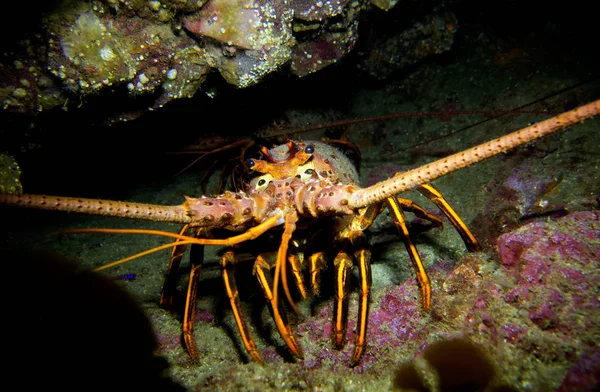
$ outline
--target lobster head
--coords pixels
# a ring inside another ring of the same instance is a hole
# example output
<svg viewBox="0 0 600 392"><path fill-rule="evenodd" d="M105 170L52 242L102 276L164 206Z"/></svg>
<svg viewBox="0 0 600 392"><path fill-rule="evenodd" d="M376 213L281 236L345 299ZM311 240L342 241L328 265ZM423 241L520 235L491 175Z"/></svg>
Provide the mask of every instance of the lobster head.
<svg viewBox="0 0 600 392"><path fill-rule="evenodd" d="M249 169L262 174L251 179L249 183L250 187L255 190L265 190L269 184L274 181L298 178L303 183L311 179L325 179L333 183L354 184L358 182L358 174L352 162L339 150L327 144L317 141L304 142L291 140L284 144L269 149L262 146L263 160L255 159L247 159L246 164Z"/></svg>

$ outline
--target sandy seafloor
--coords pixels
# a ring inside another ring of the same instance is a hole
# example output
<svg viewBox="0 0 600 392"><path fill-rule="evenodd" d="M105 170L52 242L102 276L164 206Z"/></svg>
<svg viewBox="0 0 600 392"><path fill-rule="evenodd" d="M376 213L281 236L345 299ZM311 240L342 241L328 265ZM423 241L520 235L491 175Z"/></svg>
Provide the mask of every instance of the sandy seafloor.
<svg viewBox="0 0 600 392"><path fill-rule="evenodd" d="M362 364L352 369L348 366L353 340L339 353L328 339L331 314L331 297L300 305L307 318L295 326L306 360L294 363L285 353L249 267L241 267L237 278L248 323L266 362L263 366L251 363L242 346L220 280L217 249L207 249L205 267L200 281L195 336L201 358L196 363L179 344L182 318L180 303L172 314L157 306L170 251L162 251L105 272L109 275L136 274L136 280L118 282L138 298L154 326L161 346L159 354L169 360L172 378L191 390L282 390L361 391L390 390L396 367L414 359L431 343L458 336L479 345L497 371L493 385L506 385L521 391L578 390L597 382L599 351L595 345L600 335L599 308L600 210L600 119L595 119L520 149L441 178L434 182L484 244L484 251L471 256L447 220L443 231L432 229L413 235L433 282L433 308L428 314L421 310L418 289L408 256L385 211L368 233L373 252L373 290L368 351ZM405 79L354 92L344 119L392 112L512 109L588 79L586 66L560 58L550 59L526 58L494 63L491 51L461 53L450 62L428 64ZM485 119L483 115L401 119L350 126L349 135L362 152L361 177L365 183L392 175L395 171L411 168L544 119L547 115L507 115L434 142L430 140ZM9 210L3 213L3 243L50 248L79 259L84 266L92 268L157 245L167 240L148 236L88 235L67 236L60 239L42 239L44 235L63 229L91 227L148 228L178 231L175 225L47 212ZM158 204L180 204L183 195L199 195L202 172L193 169L174 179L160 178L152 183L116 191L121 199ZM595 80L526 108L559 112L599 97L600 88ZM510 248L502 258L496 245L498 233L515 233L512 242L521 244L518 252ZM404 195L432 211L436 209L422 196L412 191ZM183 301L187 256L179 286L179 301ZM351 295L350 320L356 316L356 291ZM547 254L535 247L549 240L553 251ZM428 381L439 391L440 381L434 379ZM38 325L40 336L44 336L44 325Z"/></svg>

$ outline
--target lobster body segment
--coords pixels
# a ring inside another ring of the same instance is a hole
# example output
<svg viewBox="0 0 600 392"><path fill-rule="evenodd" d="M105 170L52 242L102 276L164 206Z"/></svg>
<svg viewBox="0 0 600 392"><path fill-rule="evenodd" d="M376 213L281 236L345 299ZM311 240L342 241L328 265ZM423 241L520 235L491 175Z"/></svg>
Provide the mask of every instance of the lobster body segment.
<svg viewBox="0 0 600 392"><path fill-rule="evenodd" d="M269 198L261 194L248 194L244 192L227 192L216 197L204 197L196 198L186 197L186 201L181 207L186 210L187 214L191 218L190 227L200 227L221 228L236 231L245 230L250 222L260 223L264 218L264 213L272 209L272 203Z"/></svg>

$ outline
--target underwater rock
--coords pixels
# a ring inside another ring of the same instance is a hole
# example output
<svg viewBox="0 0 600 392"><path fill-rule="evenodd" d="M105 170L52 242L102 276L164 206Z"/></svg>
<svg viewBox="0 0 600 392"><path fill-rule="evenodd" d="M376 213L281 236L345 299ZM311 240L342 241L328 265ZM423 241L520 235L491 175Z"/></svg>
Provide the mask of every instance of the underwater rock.
<svg viewBox="0 0 600 392"><path fill-rule="evenodd" d="M323 34L313 40L299 43L293 48L291 70L294 74L301 77L318 71L325 67L334 63L349 53L353 48L358 38L354 27L343 32L340 32Z"/></svg>
<svg viewBox="0 0 600 392"><path fill-rule="evenodd" d="M126 35L112 24L101 20L94 10L86 10L82 8L82 12L76 16L71 25L63 32L55 32L61 38L53 44L49 59L50 71L65 82L66 87L85 92L132 79L135 73L136 61L132 53L135 43Z"/></svg>
<svg viewBox="0 0 600 392"><path fill-rule="evenodd" d="M51 15L47 17L50 34L56 38L50 40L48 59L48 70L62 82L65 89L82 94L89 94L111 86L125 85L129 94L134 95L151 93L159 89L163 90L153 107L160 107L173 99L192 96L203 82L212 65L205 51L198 48L192 39L183 35L175 35L168 24L151 22L136 15L129 16L125 14L112 15L105 8L80 3L73 9Z"/></svg>
<svg viewBox="0 0 600 392"><path fill-rule="evenodd" d="M44 110L51 109L63 103L65 99L64 95L56 81L45 73L43 66L45 59L45 54L31 45L27 47L33 55L30 57L17 57L9 64L0 64L0 100L2 108L17 113L29 115L35 115Z"/></svg>
<svg viewBox="0 0 600 392"><path fill-rule="evenodd" d="M539 158L535 156L516 163L508 162L507 175L500 178L498 185L494 186L489 200L483 213L475 221L485 221L487 225L479 225L483 227L478 234L481 239L494 245L499 234L515 228L526 218L554 213L559 216L562 212L560 202L556 205L550 205L547 201L548 195L560 181L561 172L558 168L548 167L541 167L535 163ZM490 220L490 215L495 218ZM507 259L504 263L510 263Z"/></svg>
<svg viewBox="0 0 600 392"><path fill-rule="evenodd" d="M586 392L596 392L600 386L600 350L596 349L592 349L582 355L575 365L569 370L563 382L557 390L556 388L556 392L567 392L571 391Z"/></svg>
<svg viewBox="0 0 600 392"><path fill-rule="evenodd" d="M205 87L206 76L212 69L217 69L227 83L243 88L257 84L270 74L280 71L302 77L318 71L340 60L353 51L357 41L360 15L368 11L381 12L367 1L350 2L346 0L251 0L239 1L227 0L127 1L105 0L90 2L79 0L66 0L39 16L41 29L32 34L35 38L18 44L19 50L1 60L0 95L4 108L33 116L41 111L59 107L67 109L82 97L108 90L108 95L123 94L132 97L154 94L155 101L139 100L138 106L119 116L120 107L110 111L108 123L135 119L145 111L159 108L174 99L191 97L201 89L214 92L216 83ZM382 46L382 54L374 57L387 59L387 67L397 63L390 53L400 47L407 47L416 54L402 52L401 59L418 59L442 51L452 40L453 28L440 29L439 17L434 17L412 29L421 33L403 33ZM376 7L390 9L394 2L376 2Z"/></svg>
<svg viewBox="0 0 600 392"><path fill-rule="evenodd" d="M15 193L19 194L22 193L22 185L20 181L21 170L18 164L15 159L11 156L6 154L0 154L0 193Z"/></svg>
<svg viewBox="0 0 600 392"><path fill-rule="evenodd" d="M154 22L165 23L172 21L178 13L188 13L196 11L205 4L207 0L152 0L148 1L142 0L127 1L111 0L105 0L107 7L117 14L132 16L138 16L142 18L150 20Z"/></svg>
<svg viewBox="0 0 600 392"><path fill-rule="evenodd" d="M415 23L412 27L374 44L373 49L369 50L361 64L362 68L371 75L378 78L384 78L401 69L414 64L429 56L443 53L450 50L454 41L454 36L458 28L457 16L450 12L428 15L422 21Z"/></svg>
<svg viewBox="0 0 600 392"><path fill-rule="evenodd" d="M102 90L126 87L125 93L133 97L140 94L157 94L156 102L138 109L143 110L160 108L173 99L192 97L203 85L210 70L216 68L227 82L241 88L248 87L262 81L266 75L282 70L301 77L316 72L348 55L354 48L358 38L358 26L361 14L374 8L367 2L340 0L311 1L307 0L246 1L218 0L184 1L121 1L109 0L93 2L66 0L43 16L37 42L29 42L22 47L22 52L4 60L0 66L4 72L0 80L0 98L8 110L32 115L40 111L68 105L70 96L96 94ZM451 42L451 36L436 28L440 24L428 21L418 29L424 34L402 34L392 46L403 46L412 41L419 58L442 51L442 42ZM109 122L137 118L139 114L124 113ZM392 8L392 3L375 5L384 9ZM403 52L402 59L416 57Z"/></svg>
<svg viewBox="0 0 600 392"><path fill-rule="evenodd" d="M290 59L291 47L295 44L291 34L291 23L292 13L285 1L261 1L209 0L202 9L195 14L184 19L184 24L187 30L205 40L207 51L221 74L228 82L239 87L247 87L258 82L266 75L278 69Z"/></svg>
<svg viewBox="0 0 600 392"><path fill-rule="evenodd" d="M295 18L293 26L294 32L299 35L298 43L294 46L290 69L293 74L302 77L320 70L336 62L351 52L358 39L358 15L365 10L365 5L358 2L333 1L317 2L298 1L292 3Z"/></svg>
<svg viewBox="0 0 600 392"><path fill-rule="evenodd" d="M388 11L394 7L397 4L398 0L371 0L371 3L379 8L383 10Z"/></svg>
<svg viewBox="0 0 600 392"><path fill-rule="evenodd" d="M182 48L175 53L170 66L166 72L166 78L162 84L162 93L156 100L154 104L154 108L159 108L174 99L185 98L190 98L196 94L203 84L214 65L205 50L196 46L190 45Z"/></svg>
<svg viewBox="0 0 600 392"><path fill-rule="evenodd" d="M322 1L304 0L291 0L291 6L294 11L294 17L300 19L307 21L323 21L323 20L340 14L348 1L349 0L326 0Z"/></svg>
<svg viewBox="0 0 600 392"><path fill-rule="evenodd" d="M267 9L264 4L256 6L253 1L210 0L195 15L184 18L184 24L187 30L201 37L208 37L229 46L234 46L243 49L258 50L262 48L266 24L269 24Z"/></svg>

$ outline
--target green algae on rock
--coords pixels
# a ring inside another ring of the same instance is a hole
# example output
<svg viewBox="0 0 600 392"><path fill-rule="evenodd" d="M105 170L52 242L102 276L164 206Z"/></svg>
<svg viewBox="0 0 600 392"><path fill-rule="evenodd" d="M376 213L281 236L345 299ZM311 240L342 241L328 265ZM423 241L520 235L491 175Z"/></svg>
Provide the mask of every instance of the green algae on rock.
<svg viewBox="0 0 600 392"><path fill-rule="evenodd" d="M22 193L22 186L19 179L21 173L20 168L18 164L15 159L11 156L6 154L0 154L0 193L15 193L19 194Z"/></svg>
<svg viewBox="0 0 600 392"><path fill-rule="evenodd" d="M291 49L295 42L292 36L291 30L292 10L282 1L262 1L210 0L200 11L193 15L184 19L184 24L187 30L203 39L208 54L225 80L229 83L242 88L250 86L260 81L266 75L280 68L291 58Z"/></svg>

